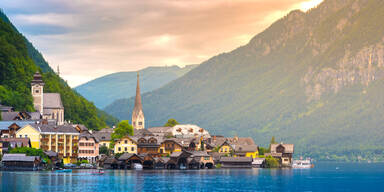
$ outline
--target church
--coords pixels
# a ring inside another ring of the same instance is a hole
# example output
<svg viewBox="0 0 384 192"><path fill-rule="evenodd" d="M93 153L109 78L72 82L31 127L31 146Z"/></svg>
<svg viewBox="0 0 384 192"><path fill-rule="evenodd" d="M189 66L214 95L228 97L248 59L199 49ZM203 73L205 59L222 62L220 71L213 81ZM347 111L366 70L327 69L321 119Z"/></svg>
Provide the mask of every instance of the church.
<svg viewBox="0 0 384 192"><path fill-rule="evenodd" d="M33 105L36 111L40 113L42 117L42 119L49 120L55 120L57 125L63 125L64 123L64 107L62 103L61 97L59 93L44 93L44 82L43 82L41 74L38 72L36 72L33 77L33 79L31 83L31 88L33 100Z"/></svg>

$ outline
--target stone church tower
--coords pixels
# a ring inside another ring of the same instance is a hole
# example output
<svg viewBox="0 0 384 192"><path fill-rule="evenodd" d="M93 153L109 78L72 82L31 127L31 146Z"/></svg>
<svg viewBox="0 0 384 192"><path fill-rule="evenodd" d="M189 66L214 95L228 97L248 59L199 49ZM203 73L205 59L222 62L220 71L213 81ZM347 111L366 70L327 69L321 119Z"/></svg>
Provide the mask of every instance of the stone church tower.
<svg viewBox="0 0 384 192"><path fill-rule="evenodd" d="M31 88L33 100L34 109L42 114L43 114L43 102L44 102L43 98L43 94L44 82L43 82L41 74L38 72L36 72L33 77L33 79L31 82Z"/></svg>
<svg viewBox="0 0 384 192"><path fill-rule="evenodd" d="M144 114L142 109L142 105L140 92L139 77L139 72L137 75L137 81L136 94L134 108L132 114L132 125L134 129L144 129L145 127L145 123Z"/></svg>

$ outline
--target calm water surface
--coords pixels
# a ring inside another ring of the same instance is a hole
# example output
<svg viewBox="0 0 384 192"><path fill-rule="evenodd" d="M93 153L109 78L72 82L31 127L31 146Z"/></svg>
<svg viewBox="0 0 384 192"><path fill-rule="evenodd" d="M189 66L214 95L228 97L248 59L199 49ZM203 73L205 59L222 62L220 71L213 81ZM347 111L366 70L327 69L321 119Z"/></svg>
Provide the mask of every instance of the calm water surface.
<svg viewBox="0 0 384 192"><path fill-rule="evenodd" d="M159 171L153 171L107 170L105 174L99 176L91 175L92 170L81 170L70 173L40 172L0 172L1 182L1 191L42 191L46 192L51 191L89 191L96 192L119 191L384 191L384 163L378 163L366 164L362 163L317 163L315 168L306 170L290 169L277 170L263 169L230 169L174 171L163 170Z"/></svg>

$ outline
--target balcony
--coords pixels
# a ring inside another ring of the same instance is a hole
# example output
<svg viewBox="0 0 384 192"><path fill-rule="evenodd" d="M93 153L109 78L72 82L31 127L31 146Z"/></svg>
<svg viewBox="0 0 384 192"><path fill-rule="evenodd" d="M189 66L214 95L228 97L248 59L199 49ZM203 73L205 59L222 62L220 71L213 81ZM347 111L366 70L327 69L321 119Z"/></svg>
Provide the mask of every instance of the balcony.
<svg viewBox="0 0 384 192"><path fill-rule="evenodd" d="M63 150L65 148L62 146L58 146L59 151L60 150Z"/></svg>
<svg viewBox="0 0 384 192"><path fill-rule="evenodd" d="M64 139L58 139L59 142L64 142Z"/></svg>
<svg viewBox="0 0 384 192"><path fill-rule="evenodd" d="M176 149L173 147L165 147L165 150L168 151L174 151Z"/></svg>
<svg viewBox="0 0 384 192"><path fill-rule="evenodd" d="M49 138L43 138L42 137L41 142L49 142Z"/></svg>
<svg viewBox="0 0 384 192"><path fill-rule="evenodd" d="M78 143L78 139L72 139L73 144L74 143Z"/></svg>
<svg viewBox="0 0 384 192"><path fill-rule="evenodd" d="M41 147L43 148L42 149L45 151L47 151L49 148L50 147L45 145Z"/></svg>
<svg viewBox="0 0 384 192"><path fill-rule="evenodd" d="M78 147L77 146L73 146L72 149L74 150L78 150Z"/></svg>

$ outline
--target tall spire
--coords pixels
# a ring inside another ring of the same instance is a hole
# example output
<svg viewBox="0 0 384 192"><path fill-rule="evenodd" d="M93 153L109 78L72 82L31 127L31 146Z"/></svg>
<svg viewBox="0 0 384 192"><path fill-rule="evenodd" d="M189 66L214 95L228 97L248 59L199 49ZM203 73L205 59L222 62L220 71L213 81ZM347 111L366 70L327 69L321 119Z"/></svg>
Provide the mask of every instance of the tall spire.
<svg viewBox="0 0 384 192"><path fill-rule="evenodd" d="M59 65L57 65L57 75L60 76L60 72Z"/></svg>
<svg viewBox="0 0 384 192"><path fill-rule="evenodd" d="M135 112L135 109L140 110L142 110L142 106L141 99L140 91L139 76L139 72L137 72L137 81L136 94L135 101L134 110Z"/></svg>
<svg viewBox="0 0 384 192"><path fill-rule="evenodd" d="M137 74L137 81L136 94L134 108L132 114L132 124L135 129L144 129L145 127L145 123L144 114L142 108L142 104L140 92L139 74L138 72Z"/></svg>

